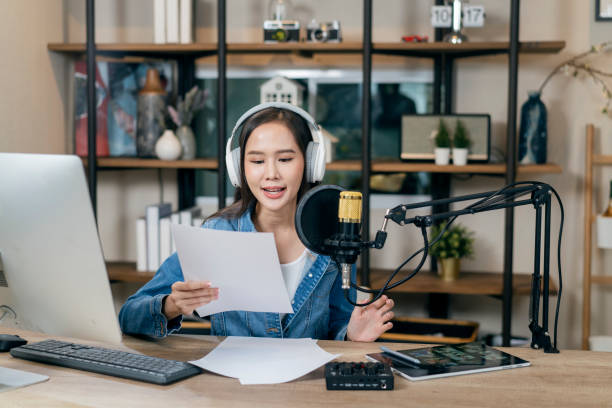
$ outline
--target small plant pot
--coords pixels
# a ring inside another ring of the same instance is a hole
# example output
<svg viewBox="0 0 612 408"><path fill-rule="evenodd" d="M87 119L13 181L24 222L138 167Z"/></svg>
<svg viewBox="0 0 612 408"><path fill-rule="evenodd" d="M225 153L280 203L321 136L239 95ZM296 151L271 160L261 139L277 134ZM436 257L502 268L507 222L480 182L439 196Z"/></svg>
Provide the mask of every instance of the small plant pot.
<svg viewBox="0 0 612 408"><path fill-rule="evenodd" d="M462 166L467 164L468 149L466 148L453 148L452 156L454 165L458 165Z"/></svg>
<svg viewBox="0 0 612 408"><path fill-rule="evenodd" d="M445 258L443 259L439 259L438 269L438 273L441 279L445 281L451 282L456 280L459 276L460 266L460 258Z"/></svg>
<svg viewBox="0 0 612 408"><path fill-rule="evenodd" d="M435 160L435 164L438 165L448 165L450 160L450 148L440 148L436 147L434 150Z"/></svg>

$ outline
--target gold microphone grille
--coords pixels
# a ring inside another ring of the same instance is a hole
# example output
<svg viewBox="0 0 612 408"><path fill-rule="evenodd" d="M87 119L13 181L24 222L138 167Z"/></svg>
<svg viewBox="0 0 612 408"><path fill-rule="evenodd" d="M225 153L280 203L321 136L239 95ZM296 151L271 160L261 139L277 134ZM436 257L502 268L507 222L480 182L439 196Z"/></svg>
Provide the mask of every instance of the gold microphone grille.
<svg viewBox="0 0 612 408"><path fill-rule="evenodd" d="M345 222L358 223L361 221L362 201L362 194L359 192L348 191L344 191L340 193L338 213L338 217L340 221Z"/></svg>

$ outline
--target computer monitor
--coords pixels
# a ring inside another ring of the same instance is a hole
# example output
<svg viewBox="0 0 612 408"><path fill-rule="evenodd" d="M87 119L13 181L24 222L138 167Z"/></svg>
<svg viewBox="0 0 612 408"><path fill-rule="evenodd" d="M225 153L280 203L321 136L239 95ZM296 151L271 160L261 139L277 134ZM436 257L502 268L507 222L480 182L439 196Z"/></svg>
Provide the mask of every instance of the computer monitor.
<svg viewBox="0 0 612 408"><path fill-rule="evenodd" d="M121 342L121 334L113 303L109 282L88 191L82 162L77 156L7 153L0 153L0 258L7 287L0 287L0 305L6 305L16 312L16 320L12 322L8 315L0 324L57 335L115 343Z"/></svg>

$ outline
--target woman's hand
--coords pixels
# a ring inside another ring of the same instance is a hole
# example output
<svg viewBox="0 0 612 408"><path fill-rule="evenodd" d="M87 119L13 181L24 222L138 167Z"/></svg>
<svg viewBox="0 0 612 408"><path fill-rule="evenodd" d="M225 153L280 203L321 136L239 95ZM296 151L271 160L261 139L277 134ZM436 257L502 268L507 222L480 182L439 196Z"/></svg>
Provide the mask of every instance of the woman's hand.
<svg viewBox="0 0 612 408"><path fill-rule="evenodd" d="M392 323L388 321L393 318L394 314L391 310L395 303L385 295L384 295L376 301L369 305L364 307L356 306L353 311L348 325L347 334L348 340L354 341L369 342L374 341L383 333L392 328Z"/></svg>
<svg viewBox="0 0 612 408"><path fill-rule="evenodd" d="M218 299L219 289L210 287L212 283L201 281L186 281L188 282L177 281L171 286L172 292L166 297L163 309L162 311L169 321L180 315L189 315L193 313L195 309L207 304L214 300Z"/></svg>

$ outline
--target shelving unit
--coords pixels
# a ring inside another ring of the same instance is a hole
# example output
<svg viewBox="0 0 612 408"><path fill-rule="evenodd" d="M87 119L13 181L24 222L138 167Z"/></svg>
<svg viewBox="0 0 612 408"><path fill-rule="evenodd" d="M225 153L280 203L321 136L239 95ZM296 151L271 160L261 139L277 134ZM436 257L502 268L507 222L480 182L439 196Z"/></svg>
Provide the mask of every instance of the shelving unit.
<svg viewBox="0 0 612 408"><path fill-rule="evenodd" d="M586 149L585 172L584 194L585 198L584 229L584 259L583 282L583 299L582 322L582 349L589 350L589 340L591 329L591 289L593 284L600 285L612 285L612 276L593 276L591 259L593 246L592 243L592 227L596 222L596 214L593 210L593 169L600 166L612 165L612 155L594 155L594 136L595 130L593 125L589 124L586 128Z"/></svg>
<svg viewBox="0 0 612 408"><path fill-rule="evenodd" d="M320 53L362 55L362 161L336 161L328 166L329 171L361 171L364 221L362 226L364 236L369 236L369 180L371 172L432 172L433 198L447 197L450 192L450 173L503 175L507 183L515 182L516 174L560 173L562 168L552 163L535 166L516 166L516 130L518 53L556 53L566 45L561 41L531 42L518 42L519 0L510 0L510 39L505 42L472 42L456 45L441 42L442 30L436 30L436 43L372 43L372 0L363 0L363 41L336 44L318 43L263 44L255 43L226 44L226 1L217 1L218 43L170 44L95 44L94 39L94 0L87 0L87 44L48 44L48 50L74 57L86 54L88 59L88 104L90 108L88 135L89 146L88 157L84 162L88 170L90 191L95 212L96 204L96 174L99 169L164 168L178 168L179 207L184 208L194 204L195 169L217 170L218 174L218 200L224 204L226 193L226 169L217 163L223 162L226 136L226 67L228 54L253 54L292 53L309 56ZM455 59L486 55L509 54L508 70L509 74L508 92L506 162L499 164L470 164L466 166L437 166L431 163L411 163L396 161L371 161L371 83L373 54L425 58L432 58L434 65L434 113L452 113L453 67ZM95 55L104 56L151 56L176 60L178 65L179 93L184 94L194 83L196 58L217 55L218 83L218 158L199 159L187 162L168 162L130 158L96 158L95 127L95 91L93 85ZM502 331L505 345L509 345L512 297L514 290L512 264L514 220L512 208L505 211L504 264L503 276L495 278L502 280L503 314ZM134 275L129 264L109 265L111 279L138 281L148 275ZM370 284L369 252L362 253L361 283Z"/></svg>

